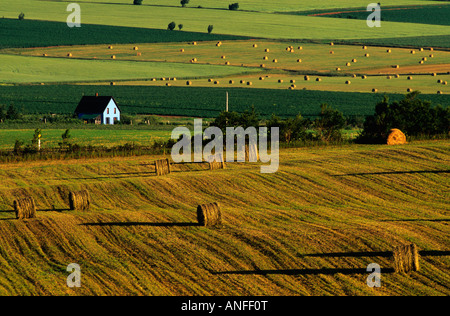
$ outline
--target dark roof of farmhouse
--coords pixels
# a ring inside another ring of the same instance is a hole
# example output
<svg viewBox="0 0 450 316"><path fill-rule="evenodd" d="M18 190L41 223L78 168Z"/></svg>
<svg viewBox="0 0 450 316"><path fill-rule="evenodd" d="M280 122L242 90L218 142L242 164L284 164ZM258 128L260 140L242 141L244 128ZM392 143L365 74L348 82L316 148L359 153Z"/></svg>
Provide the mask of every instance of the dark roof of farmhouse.
<svg viewBox="0 0 450 316"><path fill-rule="evenodd" d="M100 114L104 112L111 99L113 99L117 107L117 104L112 96L83 96L78 105L75 111L75 113L80 114L80 113L89 114Z"/></svg>

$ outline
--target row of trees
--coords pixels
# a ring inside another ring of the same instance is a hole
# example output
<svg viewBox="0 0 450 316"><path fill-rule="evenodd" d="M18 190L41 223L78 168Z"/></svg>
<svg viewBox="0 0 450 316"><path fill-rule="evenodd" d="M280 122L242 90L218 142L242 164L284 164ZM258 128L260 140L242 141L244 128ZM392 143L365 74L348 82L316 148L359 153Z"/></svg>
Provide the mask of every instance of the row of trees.
<svg viewBox="0 0 450 316"><path fill-rule="evenodd" d="M3 122L7 120L17 120L22 118L22 113L12 104L7 107L4 105L0 105L0 122Z"/></svg>
<svg viewBox="0 0 450 316"><path fill-rule="evenodd" d="M176 27L177 26L176 22L172 21L173 22L169 23L167 29L171 31L173 31ZM212 25L208 25L207 30L209 34L212 33L214 26ZM183 24L178 24L178 29L181 31L183 27Z"/></svg>
<svg viewBox="0 0 450 316"><path fill-rule="evenodd" d="M233 3L229 5L229 10L238 10L239 8L239 3ZM188 3L189 5L190 0L181 0L180 3L182 7L185 7ZM136 5L142 5L143 1L144 0L133 0L133 4Z"/></svg>
<svg viewBox="0 0 450 316"><path fill-rule="evenodd" d="M363 123L362 130L356 139L357 143L385 143L390 130L397 127L408 136L422 137L429 138L437 135L450 136L450 107L434 106L428 101L424 101L419 98L420 92L416 91L405 96L403 100L390 103L387 97L376 105L374 115L368 116ZM280 141L284 142L318 140L324 142L339 142L343 140L342 129L349 125L353 125L358 122L353 119L344 117L343 113L327 104L322 104L320 113L316 119L305 118L300 114L293 118L282 119L274 114L268 121L263 122L253 107L241 114L234 112L223 112L210 124L220 128L225 132L227 126L241 126L245 128L252 126L257 127L264 124L269 128L274 127L279 127L280 135Z"/></svg>

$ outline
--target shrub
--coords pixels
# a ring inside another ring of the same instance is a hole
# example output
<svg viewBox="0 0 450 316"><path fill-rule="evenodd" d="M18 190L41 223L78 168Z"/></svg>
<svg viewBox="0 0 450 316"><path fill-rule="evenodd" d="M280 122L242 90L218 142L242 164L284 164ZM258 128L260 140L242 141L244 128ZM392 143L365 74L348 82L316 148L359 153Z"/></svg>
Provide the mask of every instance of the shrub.
<svg viewBox="0 0 450 316"><path fill-rule="evenodd" d="M179 24L178 27L180 31L182 30L183 26L183 24Z"/></svg>
<svg viewBox="0 0 450 316"><path fill-rule="evenodd" d="M23 12L19 14L18 19L20 20L24 20L25 15Z"/></svg>
<svg viewBox="0 0 450 316"><path fill-rule="evenodd" d="M346 121L342 113L325 103L321 105L321 111L318 118L315 120L314 125L319 138L324 142L337 141L342 141L342 135L341 130L344 126Z"/></svg>
<svg viewBox="0 0 450 316"><path fill-rule="evenodd" d="M176 23L174 22L172 22L168 24L168 28L167 29L172 31L173 30L175 29L176 25Z"/></svg>
<svg viewBox="0 0 450 316"><path fill-rule="evenodd" d="M239 8L239 3L234 3L229 5L229 10L238 10Z"/></svg>
<svg viewBox="0 0 450 316"><path fill-rule="evenodd" d="M209 35L211 33L214 27L212 26L214 25L209 25L207 29Z"/></svg>
<svg viewBox="0 0 450 316"><path fill-rule="evenodd" d="M143 0L133 0L133 4L136 5L141 5Z"/></svg>

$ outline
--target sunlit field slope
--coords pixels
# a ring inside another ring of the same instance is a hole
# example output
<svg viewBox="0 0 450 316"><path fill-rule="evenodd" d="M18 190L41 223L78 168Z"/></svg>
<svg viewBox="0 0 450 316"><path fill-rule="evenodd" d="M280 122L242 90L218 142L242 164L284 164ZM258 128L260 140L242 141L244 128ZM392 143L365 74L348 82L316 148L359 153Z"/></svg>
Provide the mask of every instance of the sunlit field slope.
<svg viewBox="0 0 450 316"><path fill-rule="evenodd" d="M279 171L273 174L261 174L259 164L230 163L225 170L209 171L206 166L187 164L174 166L174 172L167 176L155 177L152 163L157 157L147 157L39 162L0 165L0 294L83 295L90 294L135 295L450 295L449 187L448 176L450 169L448 141L415 143L399 146L353 146L282 150ZM389 256L394 246L410 242L418 244L420 252L420 271L407 274L394 274ZM221 203L224 223L222 227L208 228L197 226L196 205L214 201ZM33 196L37 203L37 219L15 220L12 208L13 199L26 194ZM70 190L88 189L92 197L92 209L86 212L68 211L67 197ZM374 262L382 267L382 288L368 288L366 266ZM72 289L66 287L66 266L77 262L81 268L81 287Z"/></svg>

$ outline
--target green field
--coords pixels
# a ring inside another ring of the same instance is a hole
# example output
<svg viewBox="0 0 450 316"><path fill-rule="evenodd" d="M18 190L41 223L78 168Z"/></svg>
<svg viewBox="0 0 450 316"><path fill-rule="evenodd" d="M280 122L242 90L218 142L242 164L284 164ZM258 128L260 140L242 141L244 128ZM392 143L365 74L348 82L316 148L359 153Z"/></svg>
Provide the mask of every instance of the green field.
<svg viewBox="0 0 450 316"><path fill-rule="evenodd" d="M428 25L410 23L384 22L384 26L380 29L368 28L365 21L355 20L332 19L327 18L257 12L221 10L157 6L144 6L83 3L83 23L109 25L165 29L170 21L184 24L183 30L193 32L206 32L207 25L214 24L214 33L220 34L283 39L342 39L407 37L419 34L426 36L448 35L450 31L450 26ZM20 3L8 0L1 13L7 18L16 18L20 12L24 11L27 19L45 20L65 22L68 15L66 11L67 3L63 2L22 0ZM194 14L196 19L191 19ZM310 7L316 4L309 4ZM102 15L97 14L102 11Z"/></svg>
<svg viewBox="0 0 450 316"><path fill-rule="evenodd" d="M450 272L448 227L449 215L449 142L419 142L400 146L352 146L282 150L280 158L280 170L274 174L261 174L259 164L229 163L226 169L212 172L202 165L174 165L172 175L156 177L151 163L159 157L137 157L18 163L3 165L0 170L0 257L1 264L0 295L197 295L282 296L286 295L403 296L449 295ZM420 272L393 273L390 252L396 245L415 242L420 250ZM212 201L221 202L224 226L218 228L197 227L196 205ZM12 206L13 200L26 194L35 197L38 211L35 219L15 221ZM68 211L68 192L87 188L94 199L89 212ZM366 267L374 261L382 267L382 287L368 288ZM82 284L81 288L68 288L66 267L71 262L81 266Z"/></svg>
<svg viewBox="0 0 450 316"><path fill-rule="evenodd" d="M193 117L215 117L225 109L225 97L227 90L229 94L229 107L230 111L242 112L254 105L256 110L264 117L269 117L274 113L282 117L292 117L300 113L304 116L317 116L320 111L320 104L327 103L339 109L346 115L372 115L376 104L383 99L383 94L371 93L357 93L322 91L275 89L223 88L191 87L124 86L46 85L42 86L0 86L0 104L8 104L12 103L27 114L46 114L50 113L65 114L73 113L82 95L94 95L98 93L102 95L112 95L115 99L124 113L131 114L179 115ZM449 106L448 95L422 95L421 99L430 100L435 105ZM391 100L403 100L404 94L387 94Z"/></svg>

